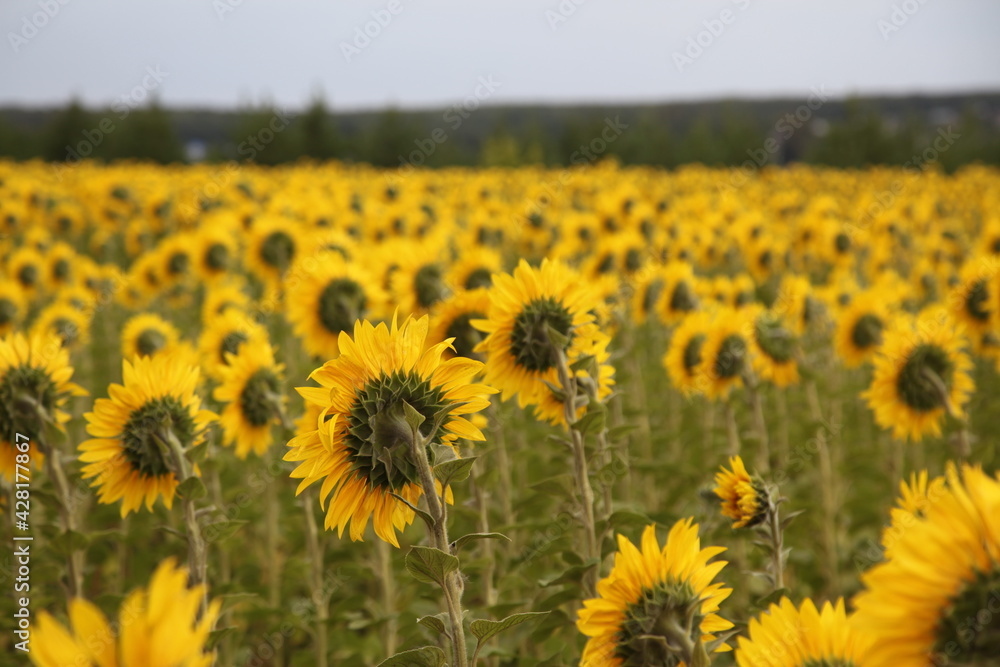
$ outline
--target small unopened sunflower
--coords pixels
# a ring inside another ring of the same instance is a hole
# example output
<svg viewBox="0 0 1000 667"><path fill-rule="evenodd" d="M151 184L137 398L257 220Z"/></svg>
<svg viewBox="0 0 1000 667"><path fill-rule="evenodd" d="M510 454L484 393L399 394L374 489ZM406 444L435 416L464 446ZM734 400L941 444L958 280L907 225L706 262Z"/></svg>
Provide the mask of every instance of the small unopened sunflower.
<svg viewBox="0 0 1000 667"><path fill-rule="evenodd" d="M267 342L258 340L241 345L238 353L226 352L227 364L218 367L220 384L214 391L213 399L226 404L219 421L223 429L224 443L235 447L237 457L244 460L251 451L259 456L265 453L271 441L271 425L278 421L285 402L282 392L282 380L283 364L276 363L272 348Z"/></svg>
<svg viewBox="0 0 1000 667"><path fill-rule="evenodd" d="M925 311L918 319L900 315L886 335L884 343L875 359L872 384L862 395L874 412L876 422L883 428L892 429L894 437L919 440L926 434L940 435L942 422L946 412L960 418L974 388L970 373L972 362L965 350L966 343L959 326L940 308Z"/></svg>
<svg viewBox="0 0 1000 667"><path fill-rule="evenodd" d="M300 462L290 476L302 480L296 493L321 480L320 502L326 510L325 527L342 535L349 522L351 540L361 540L370 519L378 537L398 547L396 532L412 522L415 513L394 494L416 506L423 492L410 448L412 435L405 418L405 403L425 417L420 433L432 445L449 445L456 437L479 442L486 438L464 416L481 411L489 404L488 395L494 390L472 381L482 368L481 362L459 357L441 360L450 340L427 346L428 317L417 320L408 319L398 326L395 316L389 326L360 321L355 324L353 338L343 331L339 338L340 355L309 375L321 386L297 389L306 401L322 408L316 428L291 439L285 460Z"/></svg>
<svg viewBox="0 0 1000 667"><path fill-rule="evenodd" d="M870 291L866 291L855 294L851 301L843 310L838 320L834 338L834 348L848 368L856 367L872 357L883 341L883 333L892 321L892 312L885 297Z"/></svg>
<svg viewBox="0 0 1000 667"><path fill-rule="evenodd" d="M297 280L289 289L287 304L288 317L307 352L313 356L328 359L338 356L338 342L340 333L352 331L357 320L383 317L387 298L374 275L361 264L344 259L343 255L334 251L325 251L315 258L296 264L294 271Z"/></svg>
<svg viewBox="0 0 1000 667"><path fill-rule="evenodd" d="M150 357L137 357L133 362L123 361L123 384L110 384L108 398L97 399L93 412L86 413L87 431L94 438L79 444L80 460L87 464L82 470L84 479L93 479L91 485L98 488L98 500L106 505L122 500L121 516L137 510L144 503L149 511L160 495L169 509L179 482L175 470L174 456L190 449L203 443L206 429L217 417L212 412L200 409L201 400L196 391L199 378L199 369L182 361L174 351Z"/></svg>
<svg viewBox="0 0 1000 667"><path fill-rule="evenodd" d="M723 467L715 476L717 487L713 490L722 502L722 514L733 521L733 528L750 527L761 523L767 518L770 504L770 496L762 479L750 476L740 456L730 457L730 471Z"/></svg>
<svg viewBox="0 0 1000 667"><path fill-rule="evenodd" d="M843 599L839 599L834 606L827 601L819 610L808 597L798 609L786 596L777 604L772 604L768 611L750 620L747 637L740 637L735 654L737 665L743 667L868 667L869 663L867 658L871 643L870 639L849 623Z"/></svg>
<svg viewBox="0 0 1000 667"><path fill-rule="evenodd" d="M206 588L204 584L188 588L188 573L171 558L162 562L153 574L148 587L133 591L122 601L117 622L111 623L94 604L82 598L70 600L68 611L70 627L66 627L46 612L40 612L29 658L37 667L153 667L210 667L215 661L215 654L206 652L205 645L221 611L221 600L214 600L203 615L198 613Z"/></svg>
<svg viewBox="0 0 1000 667"><path fill-rule="evenodd" d="M473 326L471 322L485 317L489 310L490 297L487 289L473 289L460 291L437 303L431 313L431 323L428 337L429 341L440 341L453 338L453 350L445 350L445 357L454 356L478 358L475 348L484 338L484 334Z"/></svg>
<svg viewBox="0 0 1000 667"><path fill-rule="evenodd" d="M598 396L603 397L610 393L614 370L607 362L609 338L595 324L593 311L599 303L580 276L562 264L545 259L537 270L523 260L512 274L496 274L490 293L490 309L486 319L471 321L474 326L488 335L474 350L486 354L485 381L502 392L504 401L517 394L519 407L534 406L539 417L556 424L565 421L563 402L554 395L549 385L558 386L558 354L563 353L569 366L586 355L594 355L600 372ZM565 339L565 344L551 340L550 329Z"/></svg>
<svg viewBox="0 0 1000 667"><path fill-rule="evenodd" d="M725 561L710 561L726 549L719 547L701 548L697 524L686 518L673 525L663 547L659 546L653 524L643 531L640 549L622 535L618 535L618 548L610 574L597 584L598 598L585 600L578 614L577 627L588 639L580 664L589 667L615 667L633 665L657 665L708 664L708 652L729 650L728 646L716 640L715 633L728 631L734 625L717 614L720 605L733 591L720 582L711 583L726 565Z"/></svg>
<svg viewBox="0 0 1000 667"><path fill-rule="evenodd" d="M1000 531L996 522L1000 514L1000 480L986 474L980 468L966 465L959 470L949 464L946 486L935 500L925 505L924 516L898 535L888 560L873 567L861 576L865 589L855 597L854 627L873 638L869 667L914 667L935 664L966 665L994 665L1000 653L1000 613L995 613L1000 585Z"/></svg>
<svg viewBox="0 0 1000 667"><path fill-rule="evenodd" d="M123 359L130 359L141 356L153 356L172 349L177 345L181 335L175 326L158 315L151 313L141 313L130 318L123 328L121 336L122 353Z"/></svg>
<svg viewBox="0 0 1000 667"><path fill-rule="evenodd" d="M685 396L698 391L698 370L702 361L702 349L711 326L711 317L702 310L688 315L672 333L668 349L664 357L663 361L673 386Z"/></svg>
<svg viewBox="0 0 1000 667"><path fill-rule="evenodd" d="M44 438L46 426L52 425L61 430L71 416L62 410L68 397L86 395L86 391L70 381L73 373L68 350L62 346L59 337L52 333L25 335L16 332L0 339L0 475L12 480L15 470L15 443L24 441L17 434L27 437L33 453L28 459L35 465L41 465L43 453L37 450L38 445Z"/></svg>

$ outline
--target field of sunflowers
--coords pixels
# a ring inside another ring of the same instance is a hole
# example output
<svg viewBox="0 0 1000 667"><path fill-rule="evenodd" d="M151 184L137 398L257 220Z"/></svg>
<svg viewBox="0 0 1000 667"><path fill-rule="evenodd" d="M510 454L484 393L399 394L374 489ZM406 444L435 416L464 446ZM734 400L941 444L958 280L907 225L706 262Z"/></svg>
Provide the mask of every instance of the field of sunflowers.
<svg viewBox="0 0 1000 667"><path fill-rule="evenodd" d="M50 667L309 666L639 666L844 667L1000 664L1000 481L996 473L1000 396L1000 172L968 166L955 174L887 168L847 171L803 167L745 172L690 166L672 172L604 163L565 170L536 168L385 171L339 164L154 166L81 164L70 168L0 162L0 466L4 523L2 664Z"/></svg>

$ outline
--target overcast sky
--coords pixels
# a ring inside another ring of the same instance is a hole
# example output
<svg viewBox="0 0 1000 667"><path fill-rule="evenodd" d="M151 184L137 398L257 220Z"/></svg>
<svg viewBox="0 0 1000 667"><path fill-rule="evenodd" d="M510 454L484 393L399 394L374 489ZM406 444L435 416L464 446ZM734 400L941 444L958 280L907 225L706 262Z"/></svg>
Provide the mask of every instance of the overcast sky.
<svg viewBox="0 0 1000 667"><path fill-rule="evenodd" d="M227 107L270 100L283 107L298 108L319 91L335 109L443 106L478 93L488 104L663 101L728 97L807 96L811 87L822 87L835 96L859 93L926 93L1000 90L1000 1L989 0L477 0L0 0L0 17L5 43L0 48L0 105L59 105L76 95L89 105L107 105L144 85L166 105Z"/></svg>

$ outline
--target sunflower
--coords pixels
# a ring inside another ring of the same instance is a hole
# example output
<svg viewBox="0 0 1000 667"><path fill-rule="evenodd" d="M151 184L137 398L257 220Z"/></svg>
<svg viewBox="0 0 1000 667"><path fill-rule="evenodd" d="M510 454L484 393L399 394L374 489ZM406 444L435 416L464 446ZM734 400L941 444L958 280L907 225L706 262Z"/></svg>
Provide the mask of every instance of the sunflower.
<svg viewBox="0 0 1000 667"><path fill-rule="evenodd" d="M740 456L730 457L730 471L723 466L715 476L717 487L713 490L722 502L722 514L734 521L732 528L750 527L762 523L767 517L770 504L770 497L765 485L761 479L749 476Z"/></svg>
<svg viewBox="0 0 1000 667"><path fill-rule="evenodd" d="M981 257L969 261L962 267L959 283L953 288L947 300L950 312L954 320L963 324L974 342L993 328L997 297L992 292L997 289L995 278L997 274L997 260L991 257Z"/></svg>
<svg viewBox="0 0 1000 667"><path fill-rule="evenodd" d="M77 260L76 253L70 245L64 242L56 242L46 255L46 271L44 276L48 289L52 292L57 292L61 289L76 282L74 269Z"/></svg>
<svg viewBox="0 0 1000 667"><path fill-rule="evenodd" d="M199 229L194 245L194 269L205 284L212 284L226 277L234 267L238 257L237 232L233 225L213 224Z"/></svg>
<svg viewBox="0 0 1000 667"><path fill-rule="evenodd" d="M42 334L49 332L57 334L62 342L63 346L71 350L84 346L89 342L90 334L90 323L89 311L77 308L67 303L57 301L43 309L38 315L32 327L33 331Z"/></svg>
<svg viewBox="0 0 1000 667"><path fill-rule="evenodd" d="M692 266L686 262L671 262L662 268L663 293L658 302L660 315L664 323L671 324L680 320L688 313L698 309L697 286Z"/></svg>
<svg viewBox="0 0 1000 667"><path fill-rule="evenodd" d="M600 370L598 396L602 398L611 392L614 369L607 363L609 338L595 325L593 311L598 305L593 293L577 274L562 264L545 259L537 270L523 260L512 273L495 275L490 294L490 306L487 318L470 322L488 335L474 350L486 354L485 382L500 390L505 401L516 394L521 408L532 404L540 417L553 423L563 423L565 419L563 402L554 395L548 385L558 385L557 354L564 354L569 365L588 355L594 356ZM567 340L560 351L549 336L550 328Z"/></svg>
<svg viewBox="0 0 1000 667"><path fill-rule="evenodd" d="M836 666L867 667L871 640L849 624L843 599L839 599L834 606L827 601L819 611L811 599L806 599L798 609L786 596L777 604L772 604L767 612L750 620L747 637L739 637L735 656L738 667L803 667Z"/></svg>
<svg viewBox="0 0 1000 667"><path fill-rule="evenodd" d="M91 485L98 488L98 501L108 505L122 499L121 516L138 509L144 503L149 511L160 494L170 509L178 482L174 468L173 457L203 443L206 429L216 417L212 412L200 409L201 398L195 393L199 378L198 367L181 362L176 352L167 352L150 357L136 357L133 362L123 361L123 385L110 384L108 398L97 399L93 411L85 414L88 433L95 437L79 444L80 460L87 464L82 471L84 479L95 478Z"/></svg>
<svg viewBox="0 0 1000 667"><path fill-rule="evenodd" d="M665 283L660 266L650 265L636 273L632 293L630 313L633 323L640 326L656 313L661 311L661 303L664 293Z"/></svg>
<svg viewBox="0 0 1000 667"><path fill-rule="evenodd" d="M462 252L457 260L451 265L446 274L446 283L450 286L452 291L472 290L491 287L492 281L492 275L501 271L502 259L500 253L490 248L474 247Z"/></svg>
<svg viewBox="0 0 1000 667"><path fill-rule="evenodd" d="M433 305L450 294L450 288L445 279L446 264L438 258L441 249L434 245L425 243L422 247L412 248L398 261L398 267L391 275L391 292L402 313L416 315L427 314Z"/></svg>
<svg viewBox="0 0 1000 667"><path fill-rule="evenodd" d="M799 381L798 367L796 357L798 339L771 310L765 310L759 306L753 306L748 309L748 317L752 318L753 327L751 362L753 368L759 377L779 387L786 387Z"/></svg>
<svg viewBox="0 0 1000 667"><path fill-rule="evenodd" d="M233 308L244 310L248 309L250 305L250 298L244 290L242 282L233 276L224 282L214 283L207 288L202 306L201 319L203 323L211 322L215 317L223 314L226 309Z"/></svg>
<svg viewBox="0 0 1000 667"><path fill-rule="evenodd" d="M123 358L128 359L141 356L153 356L172 349L177 345L180 338L179 332L175 326L158 315L151 313L144 313L133 316L129 319L123 328L121 336L122 354Z"/></svg>
<svg viewBox="0 0 1000 667"><path fill-rule="evenodd" d="M975 386L970 374L973 363L964 349L965 341L960 330L941 307L925 311L917 319L900 315L891 329L886 333L885 340L875 359L872 383L862 396L874 412L876 421L882 428L891 428L894 436L918 441L926 434L940 435L942 419L946 411L959 418Z"/></svg>
<svg viewBox="0 0 1000 667"><path fill-rule="evenodd" d="M219 419L223 431L225 445L235 445L237 457L244 460L251 451L260 456L265 453L271 441L271 426L279 417L285 401L281 392L283 364L276 363L273 350L265 339L246 343L240 346L238 353L228 351L224 353L227 363L218 368L220 384L214 391L213 399L226 404Z"/></svg>
<svg viewBox="0 0 1000 667"><path fill-rule="evenodd" d="M701 348L701 361L695 373L694 387L710 398L725 398L734 386L742 383L742 379L751 361L750 357L753 351L751 340L754 328L752 314L748 308L739 309L725 308L716 312L709 326L704 343Z"/></svg>
<svg viewBox="0 0 1000 667"><path fill-rule="evenodd" d="M342 332L353 330L356 320L383 317L387 298L374 275L361 264L345 260L341 254L326 250L315 259L311 257L295 266L294 273L297 279L288 289L287 312L295 332L303 341L303 346L310 355L326 359L338 356L338 337Z"/></svg>
<svg viewBox="0 0 1000 667"><path fill-rule="evenodd" d="M907 530L917 521L925 517L927 506L940 498L945 488L946 481L944 477L937 477L932 480L928 479L928 473L925 469L919 473L911 473L909 484L904 481L900 481L900 496L897 500L898 507L891 508L890 513L891 525L883 530L882 539L882 545L885 549L887 556L891 556L891 550L895 544L899 535Z"/></svg>
<svg viewBox="0 0 1000 667"><path fill-rule="evenodd" d="M24 318L26 313L26 301L21 288L15 281L0 279L0 336L4 336L11 332Z"/></svg>
<svg viewBox="0 0 1000 667"><path fill-rule="evenodd" d="M618 535L618 548L610 574L596 585L599 597L585 601L578 613L577 628L589 638L584 649L581 665L589 667L613 667L644 664L689 665L701 655L702 664L708 664L707 652L728 650L724 643L716 647L714 633L726 631L734 625L717 614L721 602L731 594L732 590L712 581L726 565L725 561L708 562L726 549L719 547L701 548L697 525L689 518L674 523L661 550L652 524L643 531L640 550L624 536Z"/></svg>
<svg viewBox="0 0 1000 667"><path fill-rule="evenodd" d="M797 335L802 335L810 325L818 319L820 302L812 296L812 287L808 278L788 273L784 276L779 285L777 296L772 308L789 326L792 332Z"/></svg>
<svg viewBox="0 0 1000 667"><path fill-rule="evenodd" d="M39 251L32 247L24 246L13 252L8 261L8 277L19 285L26 297L33 298L38 294L44 285L45 259Z"/></svg>
<svg viewBox="0 0 1000 667"><path fill-rule="evenodd" d="M349 522L351 540L360 540L370 519L379 538L398 547L396 532L412 522L415 513L395 495L415 505L423 493L410 450L411 431L404 418L404 407L408 405L427 418L420 432L432 444L447 444L456 438L484 440L482 433L462 416L479 412L489 404L490 387L471 382L483 366L480 362L458 357L442 362L442 355L450 340L425 347L428 317L417 320L408 319L400 326L394 316L390 326L360 321L355 324L353 338L343 331L338 344L340 355L309 375L321 387L304 387L297 389L307 402L322 407L317 429L301 433L289 442L285 460L301 462L290 476L301 479L297 493L321 479L320 503L326 508L325 528L336 527L340 536Z"/></svg>
<svg viewBox="0 0 1000 667"><path fill-rule="evenodd" d="M937 664L994 665L1000 652L1000 613L994 612L1000 599L1000 535L997 523L1000 512L1000 480L987 475L980 468L964 465L960 471L949 463L946 484L935 501L926 505L924 515L898 536L888 561L876 565L862 576L863 590L854 600L856 611L853 620L856 628L870 634L874 640L870 655L872 667L912 667Z"/></svg>
<svg viewBox="0 0 1000 667"><path fill-rule="evenodd" d="M162 562L154 573L147 588L132 591L121 604L118 623L110 623L98 607L82 598L70 600L68 611L70 627L65 627L46 612L40 611L29 657L37 667L64 667L70 665L81 667L210 667L215 661L214 653L205 653L205 645L221 611L222 600L214 600L202 615L198 610L206 591L204 584L188 588L188 573L171 558Z"/></svg>
<svg viewBox="0 0 1000 667"><path fill-rule="evenodd" d="M266 328L249 314L237 308L226 308L222 313L206 321L206 325L199 338L198 349L202 367L210 378L218 380L228 361L227 354L238 354L244 344L251 342L267 345L268 335Z"/></svg>
<svg viewBox="0 0 1000 667"><path fill-rule="evenodd" d="M458 291L434 305L431 315L431 323L428 336L429 341L441 341L447 339L453 339L453 350L446 350L444 354L446 358L454 356L478 358L475 348L484 338L483 333L474 327L471 322L487 316L490 305L490 296L488 290L480 288Z"/></svg>
<svg viewBox="0 0 1000 667"><path fill-rule="evenodd" d="M249 246L245 256L248 268L266 284L276 285L298 257L304 253L302 234L298 223L290 220L279 220L255 221L250 231Z"/></svg>
<svg viewBox="0 0 1000 667"><path fill-rule="evenodd" d="M843 311L838 321L834 337L834 348L847 367L853 368L870 359L882 343L884 330L892 321L892 311L884 298L872 291L864 291L855 295Z"/></svg>
<svg viewBox="0 0 1000 667"><path fill-rule="evenodd" d="M69 353L55 333L25 335L13 332L0 340L0 475L9 479L14 478L16 433L26 436L34 448L44 440L46 422L53 423L60 431L71 417L61 409L69 396L84 396L87 392L70 381L74 371L69 362ZM33 464L40 465L42 452L38 452L29 458Z"/></svg>
<svg viewBox="0 0 1000 667"><path fill-rule="evenodd" d="M663 363L674 387L684 395L690 395L698 390L698 370L702 360L702 350L711 325L711 317L702 310L688 315L672 333L668 349L663 358Z"/></svg>

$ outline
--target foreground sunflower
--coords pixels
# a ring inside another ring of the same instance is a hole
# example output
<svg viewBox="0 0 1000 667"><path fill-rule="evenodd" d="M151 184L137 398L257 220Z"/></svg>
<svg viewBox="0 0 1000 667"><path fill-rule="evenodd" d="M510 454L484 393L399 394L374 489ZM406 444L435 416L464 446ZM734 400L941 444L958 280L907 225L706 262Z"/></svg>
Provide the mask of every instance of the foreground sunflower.
<svg viewBox="0 0 1000 667"><path fill-rule="evenodd" d="M147 588L135 590L126 597L121 606L117 623L111 623L95 605L81 598L75 598L70 602L68 611L70 627L65 627L44 610L39 615L29 656L34 665L42 667L208 667L215 662L215 654L205 652L205 644L221 611L221 600L214 600L199 618L198 610L205 593L205 585L188 588L188 573L170 558L158 565Z"/></svg>
<svg viewBox="0 0 1000 667"><path fill-rule="evenodd" d="M302 480L296 493L321 480L320 502L326 509L325 528L336 528L341 536L349 522L351 540L361 540L370 518L378 537L398 547L395 533L413 521L414 512L394 494L416 506L423 492L410 449L411 430L404 417L407 404L426 418L420 432L431 445L449 445L456 437L478 442L485 439L481 431L463 417L487 408L490 387L472 382L483 366L481 362L459 357L441 361L450 340L425 347L429 319L425 316L417 320L408 319L400 326L394 316L390 326L359 321L355 325L353 338L343 331L338 342L340 355L309 375L322 386L298 388L305 401L321 408L317 428L292 438L285 460L301 462L290 476Z"/></svg>
<svg viewBox="0 0 1000 667"><path fill-rule="evenodd" d="M739 667L868 667L867 655L870 648L870 639L849 624L843 600L838 600L835 606L826 602L819 611L811 599L806 599L798 610L786 596L777 604L772 604L767 612L749 621L749 637L740 637L735 656Z"/></svg>
<svg viewBox="0 0 1000 667"><path fill-rule="evenodd" d="M488 335L474 350L486 354L485 381L502 392L504 401L517 394L519 407L534 406L540 417L556 424L565 421L564 404L551 392L550 385L558 386L558 354L564 355L569 365L588 355L595 357L600 372L598 397L603 398L610 393L614 370L607 362L609 338L596 326L592 310L599 304L579 275L562 264L545 259L537 270L523 260L512 273L495 275L490 294L490 306L487 318L471 321L474 326ZM567 342L557 344L549 335L550 328Z"/></svg>
<svg viewBox="0 0 1000 667"><path fill-rule="evenodd" d="M205 430L216 417L212 412L200 409L201 399L196 393L199 376L198 367L186 363L175 353L164 353L153 357L138 357L133 362L123 361L123 384L110 384L108 398L97 399L93 411L85 414L88 434L95 436L79 445L80 460L87 464L81 473L84 479L95 479L90 485L98 488L99 501L107 505L122 499L121 516L136 510L144 503L149 511L158 497L162 495L166 506L171 507L178 481L174 468L174 448L180 448L179 455L204 442Z"/></svg>
<svg viewBox="0 0 1000 667"><path fill-rule="evenodd" d="M86 395L86 391L70 381L74 371L69 362L69 354L56 334L35 334L27 337L18 332L0 339L0 476L12 480L15 472L15 443L17 433L27 436L32 445L32 454L29 458L34 465L41 465L42 455L36 448L44 439L46 424L53 424L60 430L71 417L62 409L68 397Z"/></svg>
<svg viewBox="0 0 1000 667"><path fill-rule="evenodd" d="M994 612L1000 600L1000 531L996 520L1000 515L1000 480L989 476L978 467L949 465L946 486L935 501L925 505L924 516L898 535L889 560L877 565L861 576L865 589L855 599L854 627L870 634L874 640L869 664L873 667L912 667L943 664L984 666L995 665L1000 652L1000 613Z"/></svg>
<svg viewBox="0 0 1000 667"><path fill-rule="evenodd" d="M965 341L960 329L942 309L933 309L914 319L900 315L891 330L886 333L885 341L875 359L871 387L862 394L875 414L875 420L882 428L891 428L895 437L919 440L926 434L940 435L943 418L946 412L960 418L974 388L970 373L972 362L965 350Z"/></svg>
<svg viewBox="0 0 1000 667"><path fill-rule="evenodd" d="M944 477L939 477L929 480L928 472L924 470L919 473L912 473L909 482L900 481L900 496L897 500L897 506L890 509L891 525L884 529L881 542L887 556L891 558L891 551L900 535L916 522L924 518L928 505L937 501L941 496L945 488L946 482Z"/></svg>
<svg viewBox="0 0 1000 667"><path fill-rule="evenodd" d="M708 664L707 653L728 650L726 645L716 641L714 634L731 629L734 625L717 614L720 605L733 590L712 581L726 565L725 561L708 562L726 549L719 547L701 548L697 524L686 518L674 524L661 550L652 524L644 530L640 549L622 535L618 535L618 549L610 574L596 585L599 597L585 601L578 613L577 628L589 638L580 664L586 667L613 667L633 665L649 665Z"/></svg>
<svg viewBox="0 0 1000 667"><path fill-rule="evenodd" d="M220 367L219 374L220 385L214 390L213 399L226 404L220 417L225 445L235 445L237 458L244 459L252 452L260 456L265 453L271 441L271 425L279 420L284 401L281 392L283 365L275 361L273 350L265 340L242 345L238 354L226 353L227 364Z"/></svg>

